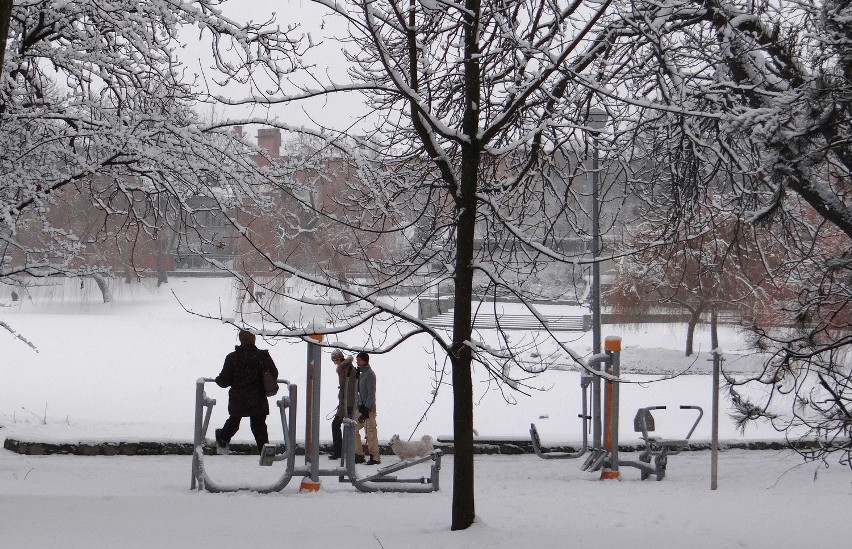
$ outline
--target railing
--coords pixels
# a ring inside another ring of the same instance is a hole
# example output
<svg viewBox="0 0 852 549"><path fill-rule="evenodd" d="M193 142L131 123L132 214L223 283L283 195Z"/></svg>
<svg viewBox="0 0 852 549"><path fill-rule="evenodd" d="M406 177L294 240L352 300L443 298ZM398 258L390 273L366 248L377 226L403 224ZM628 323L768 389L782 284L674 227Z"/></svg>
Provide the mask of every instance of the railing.
<svg viewBox="0 0 852 549"><path fill-rule="evenodd" d="M555 316L543 316L546 326L542 325L538 318L530 314L506 314L501 316L487 315L476 315L473 320L473 328L478 329L528 330L573 331L587 331L591 329L591 315ZM426 323L435 328L451 328L453 324L453 312L448 312L428 319Z"/></svg>

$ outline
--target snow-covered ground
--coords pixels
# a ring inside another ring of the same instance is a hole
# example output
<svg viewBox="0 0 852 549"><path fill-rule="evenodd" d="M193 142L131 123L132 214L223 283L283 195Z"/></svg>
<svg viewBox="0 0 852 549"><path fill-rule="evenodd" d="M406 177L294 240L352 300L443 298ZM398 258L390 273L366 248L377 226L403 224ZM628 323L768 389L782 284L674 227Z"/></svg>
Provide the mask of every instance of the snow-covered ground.
<svg viewBox="0 0 852 549"><path fill-rule="evenodd" d="M540 547L757 548L791 548L845 544L848 527L843 515L852 494L849 468L806 464L789 452L727 450L720 455L718 490L709 490L710 452L691 452L671 457L665 481L640 481L638 471L625 467L621 481L600 482L596 474L581 471L577 460L542 460L534 456L476 456L477 524L466 532L449 532L452 485L452 456L444 456L440 492L428 494L364 494L327 476L319 493L298 493L298 479L279 494L240 493L228 495L190 492L190 456L110 457L24 456L0 449L0 528L4 547L215 547L280 544L314 548L342 544L355 548L516 547L522 544ZM5 331L0 331L0 435L49 442L161 440L191 440L195 382L198 377L215 376L235 342L235 331L226 325L187 314L176 303L172 290L192 309L214 313L228 308L233 298L229 283L220 279L175 279L161 289L117 288L115 303L102 305L90 287L66 286L1 309L0 318L37 346L38 354ZM604 326L604 335L621 335L623 342L622 362L632 383L622 386L622 442L636 442L631 419L638 406L699 404L709 413L710 379L708 375L687 375L652 383L680 370L706 372L706 352L693 359L682 359L683 326L666 325L634 327ZM555 371L531 380L532 396L514 395L510 405L482 372L477 372L475 423L480 436L526 437L530 422L537 422L544 442L579 441L579 378L576 372ZM433 407L428 407L434 382L427 342L419 338L373 360L379 383L379 436L385 441L392 433L439 436L451 433L451 391L443 386ZM259 468L256 457L231 455L207 458L208 469L220 482L253 484L281 473L277 467ZM283 377L304 388L306 344L278 343L270 348ZM680 437L693 416L675 409L657 417L659 435ZM723 400L722 439L781 438L767 426L751 427L741 435L724 414L728 404ZM747 358L737 358L744 347L741 337L729 328L721 334L726 356L743 371L754 367ZM322 409L331 414L336 393L326 352ZM566 341L581 354L588 354L590 334L566 334ZM226 392L207 385L212 397L220 400L212 424L223 422ZM709 420L706 415L693 439L709 439ZM329 439L329 421L322 421L321 439ZM246 424L235 440L250 441ZM276 422L270 417L271 432L276 439ZM709 341L705 332L697 334L698 342ZM2 304L11 305L7 294L0 294Z"/></svg>
<svg viewBox="0 0 852 549"><path fill-rule="evenodd" d="M175 299L196 312L228 315L233 309L234 292L228 279L172 278L172 282L159 288L117 284L114 303L102 304L91 280L80 290L78 281L32 292L32 297L13 303L1 288L0 303L15 306L0 308L0 318L38 347L38 353L0 329L0 376L0 415L8 433L23 429L42 438L131 439L191 440L195 382L200 377L214 377L237 341L233 327L184 312ZM641 406L666 405L672 409L658 413L657 428L661 436L682 438L694 415L676 409L680 404L701 405L708 414L693 435L694 439L710 439L711 382L707 374L710 363L708 334L700 329L696 336L698 356L683 357L684 325L603 326L603 336L622 336L621 364L628 381L621 389L621 416L624 425L631 426L634 413ZM527 437L530 423L536 421L545 443L581 440L579 372L549 371L527 381L529 396L501 391L481 369L475 372L475 428L481 436ZM442 436L452 434L452 396L446 373L435 403L429 407L435 385L433 348L425 336L411 339L386 355L374 355L371 362L378 379L379 438L386 440L393 434ZM281 340L267 343L283 377L305 390L307 344ZM728 357L726 367L734 371L752 368L755 361L743 353L742 337L732 328L724 328L720 342ZM325 350L321 408L329 420L336 404L336 385L331 360ZM720 430L721 439L781 438L766 425L750 426L742 436L725 415ZM591 333L563 332L564 343L582 355L590 355ZM227 392L208 383L207 393L218 400L212 424L224 422ZM235 441L252 441L247 427L239 432ZM322 421L321 439L330 439L329 421ZM637 440L631 429L622 429L622 441ZM355 346L366 342L351 334L347 342ZM571 365L564 353L557 363ZM665 379L679 372L687 373L674 379Z"/></svg>
<svg viewBox="0 0 852 549"><path fill-rule="evenodd" d="M283 547L377 549L584 547L655 549L797 549L805 547L842 547L848 543L848 509L852 491L849 469L802 464L795 456L768 451L731 450L721 454L718 490L709 490L709 452L692 452L670 459L668 477L662 481L640 481L636 470L626 469L622 481L599 481L597 475L580 471L577 461L545 461L532 456L476 456L476 524L464 532L449 531L452 490L452 456L445 456L441 479L442 491L426 494L366 494L326 476L318 493L298 493L298 478L280 493L261 495L252 493L218 494L190 491L190 456L111 457L23 456L0 450L0 526L3 547L23 549L52 547L75 548ZM229 462L231 480L253 476L259 469L255 457L217 456L207 461Z"/></svg>

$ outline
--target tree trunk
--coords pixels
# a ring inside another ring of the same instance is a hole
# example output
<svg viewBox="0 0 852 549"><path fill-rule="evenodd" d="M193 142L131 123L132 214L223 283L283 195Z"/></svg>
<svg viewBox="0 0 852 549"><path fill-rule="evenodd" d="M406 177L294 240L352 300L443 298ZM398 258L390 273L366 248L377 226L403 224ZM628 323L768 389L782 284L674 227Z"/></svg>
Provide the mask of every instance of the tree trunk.
<svg viewBox="0 0 852 549"><path fill-rule="evenodd" d="M133 270L129 263L125 262L123 265L124 283L127 284L132 284Z"/></svg>
<svg viewBox="0 0 852 549"><path fill-rule="evenodd" d="M158 245L157 247L156 262L157 284L158 288L161 284L168 283L168 275L164 265L164 257L165 253L162 247Z"/></svg>
<svg viewBox="0 0 852 549"><path fill-rule="evenodd" d="M474 246L477 200L476 195L480 163L481 145L478 139L479 128L480 80L479 53L479 19L480 5L478 0L466 0L466 8L469 15L465 23L465 106L461 129L468 140L461 145L461 169L455 204L457 219L457 240L452 353L454 408L454 479L451 530L462 530L471 526L475 518L473 434L473 397L471 371L472 351L468 343L470 339L472 326L472 299Z"/></svg>
<svg viewBox="0 0 852 549"><path fill-rule="evenodd" d="M471 334L474 234L476 198L471 187L475 188L475 180L471 183L464 172L472 168L468 165L479 160L466 160L463 152L462 172L460 196L457 202L458 227L453 329L453 339L451 352L454 405L454 480L451 530L465 529L472 524L475 516L473 445L473 397L471 371L472 351L468 344Z"/></svg>
<svg viewBox="0 0 852 549"><path fill-rule="evenodd" d="M692 356L694 344L694 333L696 326L700 320L700 317L704 307L701 307L690 311L691 314L688 323L688 327L686 339L686 343L685 356Z"/></svg>
<svg viewBox="0 0 852 549"><path fill-rule="evenodd" d="M719 421L719 396L720 374L720 357L718 353L719 344L718 333L718 315L715 305L711 307L711 350L713 354L712 394L711 395L711 490L716 490L718 481L718 443Z"/></svg>
<svg viewBox="0 0 852 549"><path fill-rule="evenodd" d="M92 274L91 276L95 281L102 294L102 298L104 303L108 303L112 302L113 298L107 282L103 276L99 274Z"/></svg>
<svg viewBox="0 0 852 549"><path fill-rule="evenodd" d="M13 5L13 0L0 0L0 75L4 74L3 67L5 57L5 53L8 41L8 37L10 26L11 12Z"/></svg>

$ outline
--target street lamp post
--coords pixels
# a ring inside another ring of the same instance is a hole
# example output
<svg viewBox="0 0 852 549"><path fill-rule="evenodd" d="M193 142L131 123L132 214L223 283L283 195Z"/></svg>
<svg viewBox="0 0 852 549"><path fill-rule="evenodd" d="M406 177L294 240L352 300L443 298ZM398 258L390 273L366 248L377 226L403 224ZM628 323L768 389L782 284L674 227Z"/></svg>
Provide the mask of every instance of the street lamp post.
<svg viewBox="0 0 852 549"><path fill-rule="evenodd" d="M606 112L598 109L589 109L588 114L588 126L592 135L592 214L591 218L592 228L592 282L591 295L593 351L593 355L598 355L601 351L600 271L598 257L600 253L599 216L600 207L599 200L599 176L598 137L599 133L605 126L607 118ZM600 376L594 376L592 386L592 396L593 418L592 433L593 447L598 450L602 449L601 392L601 380Z"/></svg>
<svg viewBox="0 0 852 549"><path fill-rule="evenodd" d="M592 271L592 287L591 292L593 347L593 354L601 353L600 268L598 258L600 254L600 238L599 215L600 211L599 182L598 134L605 127L607 116L606 112L598 109L590 109L588 113L588 126L592 135L592 211L591 215L592 231L592 244L591 249L593 258Z"/></svg>

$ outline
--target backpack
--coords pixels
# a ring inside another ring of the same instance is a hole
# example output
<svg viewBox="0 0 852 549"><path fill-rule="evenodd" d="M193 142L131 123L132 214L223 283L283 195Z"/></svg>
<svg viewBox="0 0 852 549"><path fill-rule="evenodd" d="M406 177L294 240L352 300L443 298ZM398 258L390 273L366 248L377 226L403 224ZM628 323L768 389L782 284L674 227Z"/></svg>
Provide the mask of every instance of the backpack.
<svg viewBox="0 0 852 549"><path fill-rule="evenodd" d="M264 391L266 396L269 397L276 395L279 390L279 385L276 378L273 374L271 369L267 361L268 353L269 352L261 353L261 360L264 362L261 365L261 375Z"/></svg>

